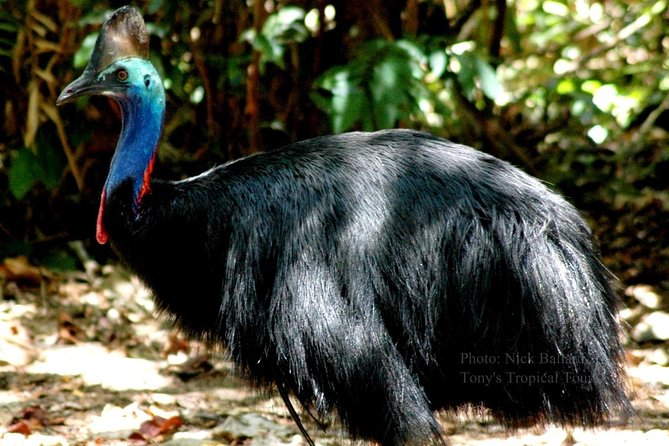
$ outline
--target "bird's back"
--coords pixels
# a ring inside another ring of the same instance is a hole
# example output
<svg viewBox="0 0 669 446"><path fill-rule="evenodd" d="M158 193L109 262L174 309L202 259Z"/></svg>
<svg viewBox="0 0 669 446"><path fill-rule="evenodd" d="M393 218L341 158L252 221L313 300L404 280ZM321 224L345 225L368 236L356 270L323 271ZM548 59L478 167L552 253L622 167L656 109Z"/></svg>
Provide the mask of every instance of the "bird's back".
<svg viewBox="0 0 669 446"><path fill-rule="evenodd" d="M130 193L121 188L114 193L107 211L110 238L118 252L155 292L159 306L186 330L226 346L237 365L257 384L284 383L304 404L326 414L335 403L344 422L355 435L373 437L387 418L371 419L371 404L341 396L377 372L378 396L361 389L360 394L373 401L394 398L385 392L401 383L407 393L389 404L388 410L399 404L406 406L407 419L394 421L399 431L421 431L426 439L439 430L427 408L454 408L465 404L484 405L512 426L550 420L590 424L602 418L602 406L623 401L616 361L584 370L591 385L575 388L564 382L530 386L505 379L491 385L450 386L472 370L461 355L497 355L498 361L475 366L481 376L501 376L517 370L507 356L539 351L553 358L573 352L572 362L556 369L574 374L591 357L615 357L619 350L609 277L592 246L588 229L574 208L535 179L489 155L422 133L397 130L321 137L231 162L192 179L175 182L154 181L136 220L128 220L124 205ZM527 375L556 370L554 365L536 363L522 370ZM554 337L538 338L532 335L539 320Z"/></svg>

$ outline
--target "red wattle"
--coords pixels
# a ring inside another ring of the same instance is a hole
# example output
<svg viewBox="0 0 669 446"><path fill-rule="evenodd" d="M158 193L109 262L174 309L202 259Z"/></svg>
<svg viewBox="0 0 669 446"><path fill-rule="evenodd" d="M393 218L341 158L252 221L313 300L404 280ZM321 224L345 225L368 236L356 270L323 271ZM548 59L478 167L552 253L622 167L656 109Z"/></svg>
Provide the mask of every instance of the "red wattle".
<svg viewBox="0 0 669 446"><path fill-rule="evenodd" d="M96 238L99 244L103 245L108 242L108 234L105 228L103 223L104 207L106 199L106 195L104 189L101 195L100 207L97 218L96 233Z"/></svg>
<svg viewBox="0 0 669 446"><path fill-rule="evenodd" d="M142 185L140 190L136 198L136 203L140 204L143 198L150 190L150 178L154 165L156 154L155 150L144 172Z"/></svg>

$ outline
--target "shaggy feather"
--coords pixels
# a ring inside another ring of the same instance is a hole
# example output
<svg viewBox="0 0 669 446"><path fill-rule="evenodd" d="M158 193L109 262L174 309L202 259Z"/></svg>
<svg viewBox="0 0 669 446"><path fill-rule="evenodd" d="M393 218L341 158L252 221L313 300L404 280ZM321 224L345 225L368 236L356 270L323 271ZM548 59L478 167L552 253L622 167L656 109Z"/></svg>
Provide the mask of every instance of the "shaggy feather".
<svg viewBox="0 0 669 446"><path fill-rule="evenodd" d="M121 105L123 127L102 196L97 225L97 241L111 245L153 291L160 309L185 330L216 345L224 345L241 371L257 386L276 386L307 441L313 445L287 395L291 392L314 419L336 414L352 436L391 445L443 443L442 431L433 413L439 409L485 408L508 427L552 422L567 425L589 426L604 422L615 411L630 413L622 369L622 350L615 315L617 300L608 271L602 266L585 222L571 205L533 178L489 155L422 133L398 130L346 134L312 139L232 162L187 180L175 182L152 180L150 175L164 119L165 93L160 77L148 58L148 33L138 9L128 6L117 9L103 25L90 61L82 75L67 86L56 100L59 105L91 93L112 97Z"/></svg>
<svg viewBox="0 0 669 446"><path fill-rule="evenodd" d="M434 410L485 407L509 427L551 422L588 427L605 421L613 410L628 411L621 368L622 354L614 312L617 301L609 274L599 260L586 224L573 207L532 177L489 155L419 132L394 130L319 137L223 165L186 182L153 181L136 216L129 181L111 192L104 219L113 247L153 290L160 308L189 333L226 346L233 360L250 380L261 386L278 383L291 391L305 407L324 417L334 411L353 436L389 444L418 444L442 438Z"/></svg>

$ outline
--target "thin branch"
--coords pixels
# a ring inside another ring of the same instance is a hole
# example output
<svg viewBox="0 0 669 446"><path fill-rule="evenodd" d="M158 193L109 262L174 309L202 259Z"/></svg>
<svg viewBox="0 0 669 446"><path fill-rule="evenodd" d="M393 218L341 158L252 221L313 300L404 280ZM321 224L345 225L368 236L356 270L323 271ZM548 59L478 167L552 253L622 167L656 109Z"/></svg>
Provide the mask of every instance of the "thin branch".
<svg viewBox="0 0 669 446"><path fill-rule="evenodd" d="M251 152L255 152L261 149L262 144L260 132L260 52L254 49L252 61L247 68L247 99L245 111L248 120L249 132L249 143ZM260 34L265 18L264 2L255 0L254 5L254 11L253 16L255 34Z"/></svg>
<svg viewBox="0 0 669 446"><path fill-rule="evenodd" d="M630 141L621 148L620 155L627 156L640 152L644 147L642 142L650 131L661 114L669 109L669 93L664 98L660 105L651 112L642 124L639 129L630 140Z"/></svg>
<svg viewBox="0 0 669 446"><path fill-rule="evenodd" d="M489 144L495 149L497 153L504 153L510 150L523 164L526 171L536 176L538 171L533 161L527 154L525 149L517 144L496 119L492 117L486 117L460 92L458 88L453 88L454 96L460 105L459 111L463 112L463 117L470 121L476 128L480 130L485 140ZM457 82L454 78L452 82Z"/></svg>
<svg viewBox="0 0 669 446"><path fill-rule="evenodd" d="M206 63L200 47L198 43L190 38L186 40L189 42L194 62L205 91L206 114L208 139L210 143L214 141L217 135L219 134L220 126L215 117L214 105L215 99L214 90Z"/></svg>
<svg viewBox="0 0 669 446"><path fill-rule="evenodd" d="M364 2L367 12L371 17L374 28L378 34L379 34L389 41L394 41L395 37L392 32L387 22L385 15L381 15L378 5L374 3Z"/></svg>
<svg viewBox="0 0 669 446"><path fill-rule="evenodd" d="M68 163L68 167L74 179L78 190L81 191L84 189L84 176L78 165L79 156L74 151L68 140L67 134L58 109L54 106L52 102L40 104L41 109L54 124L56 127L58 136ZM74 20L74 9L68 8L60 33L59 51L54 52L48 63L46 69L50 74L52 69L62 58L63 54L67 54L66 49L74 33L73 29L67 24ZM52 99L57 95L54 83L47 83Z"/></svg>
<svg viewBox="0 0 669 446"><path fill-rule="evenodd" d="M404 11L405 17L405 21L404 32L411 36L416 36L418 31L419 23L418 0L408 0Z"/></svg>
<svg viewBox="0 0 669 446"><path fill-rule="evenodd" d="M245 112L248 121L249 133L249 144L251 152L255 152L261 149L260 126L260 112L259 107L260 97L259 66L260 54L256 50L253 55L252 61L247 68L247 86L246 90L247 94Z"/></svg>
<svg viewBox="0 0 669 446"><path fill-rule="evenodd" d="M452 34L457 35L471 17L481 6L481 0L471 0L455 19L451 23L451 29L454 30Z"/></svg>
<svg viewBox="0 0 669 446"><path fill-rule="evenodd" d="M507 0L497 0L496 2L497 16L493 24L493 27L489 43L489 54L492 61L494 61L500 57L501 41L504 35L507 11Z"/></svg>
<svg viewBox="0 0 669 446"><path fill-rule="evenodd" d="M59 113L55 106L47 103L42 103L41 106L42 111L44 112L55 125L57 130L58 135L68 162L68 166L72 174L79 191L82 191L84 187L84 180L77 164L77 159L71 146L69 143L65 129Z"/></svg>

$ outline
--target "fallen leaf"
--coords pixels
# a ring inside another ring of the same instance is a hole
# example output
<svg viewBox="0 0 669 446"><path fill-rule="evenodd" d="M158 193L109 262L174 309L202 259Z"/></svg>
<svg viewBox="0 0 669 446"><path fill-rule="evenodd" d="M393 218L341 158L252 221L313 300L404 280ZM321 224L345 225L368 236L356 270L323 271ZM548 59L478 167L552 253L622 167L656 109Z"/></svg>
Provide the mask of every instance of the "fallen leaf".
<svg viewBox="0 0 669 446"><path fill-rule="evenodd" d="M174 416L167 419L158 416L154 416L151 420L146 421L142 423L138 432L133 432L128 438L132 440L145 440L145 441L162 439L166 436L170 435L183 425L183 420L178 416Z"/></svg>
<svg viewBox="0 0 669 446"><path fill-rule="evenodd" d="M60 313L59 317L58 330L58 338L66 343L73 344L78 344L84 340L84 333L82 329L76 324L74 322L69 314L65 313Z"/></svg>
<svg viewBox="0 0 669 446"><path fill-rule="evenodd" d="M214 368L210 361L210 356L207 354L200 354L189 359L178 367L174 372L181 380L186 381L198 376L209 372Z"/></svg>
<svg viewBox="0 0 669 446"><path fill-rule="evenodd" d="M5 280L10 281L14 281L29 285L36 286L40 285L44 277L48 277L52 276L49 272L41 268L32 265L31 266L26 256L17 256L19 257L6 258L0 266L0 275L5 276Z"/></svg>
<svg viewBox="0 0 669 446"><path fill-rule="evenodd" d="M572 432L568 431L566 436L563 441L562 440L561 446L572 446L576 445L577 441L575 440Z"/></svg>
<svg viewBox="0 0 669 446"><path fill-rule="evenodd" d="M23 410L21 418L25 420L33 421L33 422L41 424L43 426L48 425L47 420L46 413L42 407L37 405L27 407Z"/></svg>
<svg viewBox="0 0 669 446"><path fill-rule="evenodd" d="M30 364L38 357L38 350L33 346L33 342L27 330L18 319L0 320L0 365L4 365L9 364L15 366L24 366Z"/></svg>
<svg viewBox="0 0 669 446"><path fill-rule="evenodd" d="M173 332L169 334L168 340L164 346L161 353L163 357L180 352L189 353L191 349L189 340L183 337L178 334Z"/></svg>
<svg viewBox="0 0 669 446"><path fill-rule="evenodd" d="M50 424L47 418L46 413L42 407L37 405L27 407L22 411L20 416L13 418L8 428L8 432L15 433L20 433L24 435L31 435L33 431L38 430Z"/></svg>
<svg viewBox="0 0 669 446"><path fill-rule="evenodd" d="M144 437L141 433L137 432L133 432L128 436L128 440L139 441L147 442L149 440L148 439Z"/></svg>
<svg viewBox="0 0 669 446"><path fill-rule="evenodd" d="M7 432L11 433L15 433L24 434L22 435L28 436L32 434L32 430L28 424L28 423L23 420L18 421L12 424L7 428Z"/></svg>

